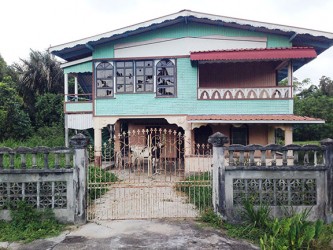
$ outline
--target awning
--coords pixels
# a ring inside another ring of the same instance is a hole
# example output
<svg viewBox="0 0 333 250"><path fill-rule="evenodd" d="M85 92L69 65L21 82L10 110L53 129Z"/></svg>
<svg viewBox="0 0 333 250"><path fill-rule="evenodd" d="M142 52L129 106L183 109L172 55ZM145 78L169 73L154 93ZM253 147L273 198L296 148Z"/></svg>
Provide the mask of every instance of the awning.
<svg viewBox="0 0 333 250"><path fill-rule="evenodd" d="M187 116L188 123L220 123L237 124L241 123L252 124L264 124L262 123L269 124L316 124L325 123L325 121L317 118L313 118L304 116L299 116L290 114L272 115L266 115L204 115L190 116L192 115Z"/></svg>
<svg viewBox="0 0 333 250"><path fill-rule="evenodd" d="M312 59L318 56L314 48L306 47L292 47L288 48L267 48L247 49L227 50L205 51L190 52L190 59L193 61L246 61L269 60L274 60L297 59Z"/></svg>

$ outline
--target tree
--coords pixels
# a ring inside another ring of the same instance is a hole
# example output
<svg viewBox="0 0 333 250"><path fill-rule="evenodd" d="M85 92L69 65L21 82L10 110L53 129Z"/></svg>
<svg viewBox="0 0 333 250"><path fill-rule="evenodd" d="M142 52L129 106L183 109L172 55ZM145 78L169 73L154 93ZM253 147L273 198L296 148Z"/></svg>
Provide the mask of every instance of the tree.
<svg viewBox="0 0 333 250"><path fill-rule="evenodd" d="M320 78L319 89L321 90L322 94L326 95L327 96L333 96L333 82L329 77L323 76Z"/></svg>
<svg viewBox="0 0 333 250"><path fill-rule="evenodd" d="M328 137L333 138L333 82L330 78L323 76L320 80L319 86L312 85L302 91L294 97L294 113L298 115L319 118L325 120L325 124L302 125L298 125L294 126L294 140L320 140Z"/></svg>
<svg viewBox="0 0 333 250"><path fill-rule="evenodd" d="M45 94L37 97L36 104L35 103L36 117L36 127L51 126L57 124L63 124L63 96L49 93Z"/></svg>
<svg viewBox="0 0 333 250"><path fill-rule="evenodd" d="M46 52L42 52L31 50L28 60L21 59L22 64L13 64L16 70L19 75L19 83L23 88L31 90L38 95L40 95L48 92L53 93L63 93L63 73L60 67L60 63L55 60Z"/></svg>
<svg viewBox="0 0 333 250"><path fill-rule="evenodd" d="M0 82L0 139L2 140L12 138L20 140L24 139L30 135L32 131L31 122L28 114L24 111L22 98L19 96L15 89L10 87L8 84Z"/></svg>
<svg viewBox="0 0 333 250"><path fill-rule="evenodd" d="M7 65L3 58L2 57L0 53L0 81L3 81L3 79L6 74L7 69Z"/></svg>
<svg viewBox="0 0 333 250"><path fill-rule="evenodd" d="M53 94L63 93L63 72L60 67L60 63L55 60L46 52L42 52L31 50L28 60L21 59L21 64L16 63L13 67L18 75L18 89L19 93L23 98L25 105L29 112L29 115L34 124L36 124L36 115L35 104L37 100L37 97L46 93L55 93Z"/></svg>

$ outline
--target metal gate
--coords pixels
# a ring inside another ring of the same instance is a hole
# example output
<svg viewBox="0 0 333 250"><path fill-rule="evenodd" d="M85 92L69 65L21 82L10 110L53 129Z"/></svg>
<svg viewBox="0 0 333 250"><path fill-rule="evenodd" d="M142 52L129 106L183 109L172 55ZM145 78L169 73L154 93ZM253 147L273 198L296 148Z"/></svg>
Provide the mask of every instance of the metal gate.
<svg viewBox="0 0 333 250"><path fill-rule="evenodd" d="M103 159L101 167L90 166L88 173L88 220L125 219L136 219L178 217L196 217L203 210L211 207L211 149L209 145L195 145L185 139L183 134L168 129L153 129L137 130L119 134L103 145Z"/></svg>

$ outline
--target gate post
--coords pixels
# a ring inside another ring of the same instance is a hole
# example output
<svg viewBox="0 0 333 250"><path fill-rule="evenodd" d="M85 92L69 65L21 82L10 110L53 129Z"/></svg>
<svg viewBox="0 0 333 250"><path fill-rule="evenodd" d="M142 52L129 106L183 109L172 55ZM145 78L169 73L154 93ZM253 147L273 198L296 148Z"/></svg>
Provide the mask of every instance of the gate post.
<svg viewBox="0 0 333 250"><path fill-rule="evenodd" d="M224 151L224 147L223 149L224 144L228 142L228 138L223 133L218 132L208 137L210 138L207 141L213 145L213 159L212 182L212 200L214 212L220 214L222 218L226 218L226 211L225 178L225 174Z"/></svg>
<svg viewBox="0 0 333 250"><path fill-rule="evenodd" d="M333 220L333 139L328 138L326 139L325 139L320 142L322 146L323 145L326 146L325 157L325 165L327 168L327 190L326 188L327 196L326 194L327 199L326 218L326 222L330 224Z"/></svg>
<svg viewBox="0 0 333 250"><path fill-rule="evenodd" d="M87 220L86 218L87 198L87 171L88 167L87 148L87 139L83 134L79 133L71 138L70 141L71 146L74 148L74 157L73 182L74 210L74 224L85 224Z"/></svg>

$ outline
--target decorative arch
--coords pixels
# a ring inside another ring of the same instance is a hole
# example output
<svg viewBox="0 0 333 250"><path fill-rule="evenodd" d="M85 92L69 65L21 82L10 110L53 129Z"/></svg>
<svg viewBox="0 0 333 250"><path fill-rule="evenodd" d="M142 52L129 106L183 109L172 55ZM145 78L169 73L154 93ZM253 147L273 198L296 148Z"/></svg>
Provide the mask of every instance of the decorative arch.
<svg viewBox="0 0 333 250"><path fill-rule="evenodd" d="M217 91L214 91L211 97L211 99L221 99L221 93L220 95L219 91L215 90Z"/></svg>
<svg viewBox="0 0 333 250"><path fill-rule="evenodd" d="M256 99L257 97L257 95L254 90L250 90L247 95L247 98L250 99Z"/></svg>
<svg viewBox="0 0 333 250"><path fill-rule="evenodd" d="M269 92L268 94L267 90L263 89L260 93L260 98L265 99L269 98Z"/></svg>
<svg viewBox="0 0 333 250"><path fill-rule="evenodd" d="M224 99L233 99L233 95L232 95L231 91L228 90L224 93L223 98Z"/></svg>

